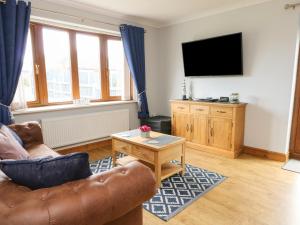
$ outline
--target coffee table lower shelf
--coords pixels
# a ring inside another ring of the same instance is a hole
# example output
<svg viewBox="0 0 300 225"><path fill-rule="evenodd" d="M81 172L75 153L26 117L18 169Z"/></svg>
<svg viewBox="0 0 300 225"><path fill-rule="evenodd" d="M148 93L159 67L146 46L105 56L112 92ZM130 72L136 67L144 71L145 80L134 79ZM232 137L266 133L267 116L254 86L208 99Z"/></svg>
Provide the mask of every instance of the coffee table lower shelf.
<svg viewBox="0 0 300 225"><path fill-rule="evenodd" d="M184 171L181 165L179 165L169 162L162 164L161 169L161 181L173 175ZM154 165L134 157L130 156L127 156L117 159L117 165L124 166L131 162L137 161L144 164L145 165L152 169L153 172L155 172L155 167Z"/></svg>

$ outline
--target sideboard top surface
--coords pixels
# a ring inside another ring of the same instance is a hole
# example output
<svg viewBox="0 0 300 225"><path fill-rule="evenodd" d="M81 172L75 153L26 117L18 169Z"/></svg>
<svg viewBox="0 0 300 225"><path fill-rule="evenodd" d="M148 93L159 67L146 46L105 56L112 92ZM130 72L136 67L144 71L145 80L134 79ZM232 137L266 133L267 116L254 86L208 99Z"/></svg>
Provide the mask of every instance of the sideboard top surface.
<svg viewBox="0 0 300 225"><path fill-rule="evenodd" d="M171 100L169 101L173 103L190 104L196 104L203 105L214 106L231 107L237 108L240 107L246 107L247 103L245 103L241 102L236 104L230 103L214 102L195 101L190 100L186 100L174 99L175 100Z"/></svg>

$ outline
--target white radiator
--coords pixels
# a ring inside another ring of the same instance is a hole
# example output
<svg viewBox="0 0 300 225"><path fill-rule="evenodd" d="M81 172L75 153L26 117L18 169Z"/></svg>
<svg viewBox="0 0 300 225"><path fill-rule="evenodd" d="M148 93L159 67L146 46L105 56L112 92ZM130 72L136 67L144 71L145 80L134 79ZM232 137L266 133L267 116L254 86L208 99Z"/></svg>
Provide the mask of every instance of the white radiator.
<svg viewBox="0 0 300 225"><path fill-rule="evenodd" d="M129 110L117 110L113 111L107 111L96 113L92 113L80 115L72 115L64 117L44 119L41 121L44 140L45 144L52 148L54 148L66 146L93 140L110 136L111 134L123 131L129 130Z"/></svg>

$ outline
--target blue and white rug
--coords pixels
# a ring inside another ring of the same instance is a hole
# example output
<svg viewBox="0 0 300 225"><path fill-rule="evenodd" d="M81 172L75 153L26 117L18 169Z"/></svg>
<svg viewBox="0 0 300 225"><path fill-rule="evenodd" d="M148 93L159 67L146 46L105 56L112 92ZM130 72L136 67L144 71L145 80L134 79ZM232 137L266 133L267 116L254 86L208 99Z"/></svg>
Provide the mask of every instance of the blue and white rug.
<svg viewBox="0 0 300 225"><path fill-rule="evenodd" d="M163 181L160 188L155 196L151 199L143 204L144 209L165 221L167 221L174 216L180 212L196 200L209 191L215 187L226 179L226 177L217 173L209 171L187 164L186 167L186 172L183 177L179 174L174 175L171 177ZM112 160L110 156L106 158L90 163L90 167L93 173L100 173L108 170L112 168Z"/></svg>

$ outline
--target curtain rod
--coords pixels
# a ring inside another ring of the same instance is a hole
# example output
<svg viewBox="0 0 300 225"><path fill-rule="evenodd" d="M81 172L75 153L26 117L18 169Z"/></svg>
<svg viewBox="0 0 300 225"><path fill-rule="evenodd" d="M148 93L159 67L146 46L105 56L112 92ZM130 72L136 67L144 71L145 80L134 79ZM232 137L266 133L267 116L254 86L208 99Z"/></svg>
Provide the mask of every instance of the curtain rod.
<svg viewBox="0 0 300 225"><path fill-rule="evenodd" d="M80 17L65 13L63 13L51 10L43 9L35 7L31 7L31 8L36 10L48 12L52 13L66 16L78 19L82 22L85 20L88 20L93 21L99 23L105 24L113 26L115 26L119 27L119 25L118 24L108 23L110 22L105 22L97 20L84 18ZM0 0L0 3L4 3L5 5L6 1L7 0Z"/></svg>
<svg viewBox="0 0 300 225"><path fill-rule="evenodd" d="M300 6L300 3L295 3L293 4L287 4L283 7L287 10L290 9L294 9L298 6Z"/></svg>
<svg viewBox="0 0 300 225"><path fill-rule="evenodd" d="M120 25L121 24L118 24L107 22L102 21L94 19L85 18L73 15L66 13L59 12L51 10L45 9L34 7L31 8L39 11L41 11L48 12L60 15L67 16L73 18L78 19L82 22L84 22L86 20L94 22L108 25L118 27L119 29ZM1 1L6 1L4 0L0 0ZM145 32L146 34L146 29Z"/></svg>
<svg viewBox="0 0 300 225"><path fill-rule="evenodd" d="M52 13L66 16L78 19L82 22L84 22L84 20L89 20L95 22L104 24L108 25L115 26L119 27L119 25L117 24L106 22L101 21L92 19L85 18L77 16L72 15L67 13L63 13L51 10L38 8L37 7L33 7L31 8L37 10L41 11L48 12Z"/></svg>
<svg viewBox="0 0 300 225"><path fill-rule="evenodd" d="M34 7L31 8L39 11L49 12L52 13L66 16L78 19L82 22L85 22L83 21L88 20L94 22L108 25L118 27L119 29L120 24L111 23L109 22L105 22L98 20L86 18L81 17L72 15L67 13L63 13L51 10L45 9ZM6 1L7 0L0 0L0 3L4 3L5 5ZM145 32L146 34L146 29Z"/></svg>

